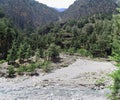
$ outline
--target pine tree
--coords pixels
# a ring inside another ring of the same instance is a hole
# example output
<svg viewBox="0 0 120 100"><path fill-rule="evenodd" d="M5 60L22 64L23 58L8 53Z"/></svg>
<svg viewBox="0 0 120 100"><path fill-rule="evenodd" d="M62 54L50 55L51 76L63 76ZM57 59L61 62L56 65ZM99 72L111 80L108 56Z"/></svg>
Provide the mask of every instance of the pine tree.
<svg viewBox="0 0 120 100"><path fill-rule="evenodd" d="M38 47L35 52L35 60L36 62L39 61L40 55Z"/></svg>
<svg viewBox="0 0 120 100"><path fill-rule="evenodd" d="M32 57L32 50L30 45L26 45L26 49L25 53L26 51L25 57L26 59L30 58L31 55Z"/></svg>
<svg viewBox="0 0 120 100"><path fill-rule="evenodd" d="M25 56L24 46L25 45L21 43L19 47L18 52L17 54L20 61L20 63L24 60Z"/></svg>
<svg viewBox="0 0 120 100"><path fill-rule="evenodd" d="M8 52L7 58L8 64L15 63L15 61L17 58L17 46L15 41L13 41L12 47Z"/></svg>
<svg viewBox="0 0 120 100"><path fill-rule="evenodd" d="M24 40L23 43L21 43L19 47L18 51L17 55L18 53L18 57L21 63L23 61L26 59L28 60L28 57L29 59L31 55L32 57L32 50L30 45Z"/></svg>
<svg viewBox="0 0 120 100"><path fill-rule="evenodd" d="M50 58L52 60L59 58L59 56L60 48L54 44L51 44L49 48L48 49L47 54L48 58Z"/></svg>

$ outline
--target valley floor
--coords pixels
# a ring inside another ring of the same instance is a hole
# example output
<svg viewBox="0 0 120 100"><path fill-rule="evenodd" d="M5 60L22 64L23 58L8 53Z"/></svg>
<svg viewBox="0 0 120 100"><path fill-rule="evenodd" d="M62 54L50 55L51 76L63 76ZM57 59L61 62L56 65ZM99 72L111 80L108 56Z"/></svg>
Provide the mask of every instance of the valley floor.
<svg viewBox="0 0 120 100"><path fill-rule="evenodd" d="M34 77L27 76L19 77L12 79L0 78L0 100L107 100L105 95L110 93L110 91L105 87L110 84L111 84L112 81L108 78L107 74L111 72L115 69L114 65L110 62L104 61L105 62L89 60L82 58L77 58L77 60L72 64L67 67L62 68L54 70L50 73L46 74L42 73L38 76L32 76Z"/></svg>

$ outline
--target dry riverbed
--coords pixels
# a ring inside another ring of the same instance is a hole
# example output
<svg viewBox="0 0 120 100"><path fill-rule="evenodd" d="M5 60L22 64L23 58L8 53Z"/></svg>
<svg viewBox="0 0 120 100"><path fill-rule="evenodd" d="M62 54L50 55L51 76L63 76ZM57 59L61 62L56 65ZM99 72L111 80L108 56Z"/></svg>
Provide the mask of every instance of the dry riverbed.
<svg viewBox="0 0 120 100"><path fill-rule="evenodd" d="M71 64L67 67L65 67L54 70L50 73L46 74L41 72L39 76L32 76L34 77L27 76L17 77L12 79L4 78L0 78L0 100L107 100L105 94L109 93L110 91L105 87L108 85L112 82L110 78L106 75L111 72L115 69L114 65L110 62L104 61L97 61L89 60L82 58L78 57L74 57L74 59L72 57ZM76 59L78 60L75 61L75 58Z"/></svg>

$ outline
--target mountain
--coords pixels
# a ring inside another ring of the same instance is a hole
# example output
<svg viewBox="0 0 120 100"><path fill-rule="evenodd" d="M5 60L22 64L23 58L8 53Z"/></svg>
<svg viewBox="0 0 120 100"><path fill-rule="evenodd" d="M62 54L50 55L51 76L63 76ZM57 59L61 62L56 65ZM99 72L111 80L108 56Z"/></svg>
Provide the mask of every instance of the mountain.
<svg viewBox="0 0 120 100"><path fill-rule="evenodd" d="M59 13L54 9L46 6L46 5L36 2L38 1L32 0L0 0L0 7L3 8L6 15L13 20L14 24L19 28L23 30L28 29L32 29L30 28L34 29L36 27L47 24L47 23L57 21L58 19Z"/></svg>
<svg viewBox="0 0 120 100"><path fill-rule="evenodd" d="M120 0L113 0L114 2L118 4L119 8L120 6Z"/></svg>
<svg viewBox="0 0 120 100"><path fill-rule="evenodd" d="M68 8L55 8L58 12L62 12L66 10Z"/></svg>
<svg viewBox="0 0 120 100"><path fill-rule="evenodd" d="M29 31L33 30L38 27L45 25L51 22L54 22L59 20L62 21L62 20L64 21L75 18L75 19L83 17L90 16L94 14L111 14L115 12L116 12L116 8L118 7L116 1L110 0L77 0L67 9L59 9L51 8L34 0L0 0L0 8L3 8L4 11L6 16L13 20L13 22L17 28L19 28L23 30L29 30ZM65 12L62 12L63 11Z"/></svg>
<svg viewBox="0 0 120 100"><path fill-rule="evenodd" d="M67 20L73 18L71 19L76 18L74 19L79 18L93 15L94 14L112 14L116 12L116 9L118 6L114 1L110 0L77 0L73 3L75 4L72 4L63 14L62 20L63 18L63 20Z"/></svg>

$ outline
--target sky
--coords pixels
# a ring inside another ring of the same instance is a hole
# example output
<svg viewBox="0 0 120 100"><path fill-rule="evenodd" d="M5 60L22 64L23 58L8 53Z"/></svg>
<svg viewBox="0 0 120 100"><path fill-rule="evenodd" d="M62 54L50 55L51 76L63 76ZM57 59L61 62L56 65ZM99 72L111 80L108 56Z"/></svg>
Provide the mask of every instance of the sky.
<svg viewBox="0 0 120 100"><path fill-rule="evenodd" d="M75 0L35 0L38 1L41 3L45 4L50 7L59 8L67 8L72 4L73 4Z"/></svg>

